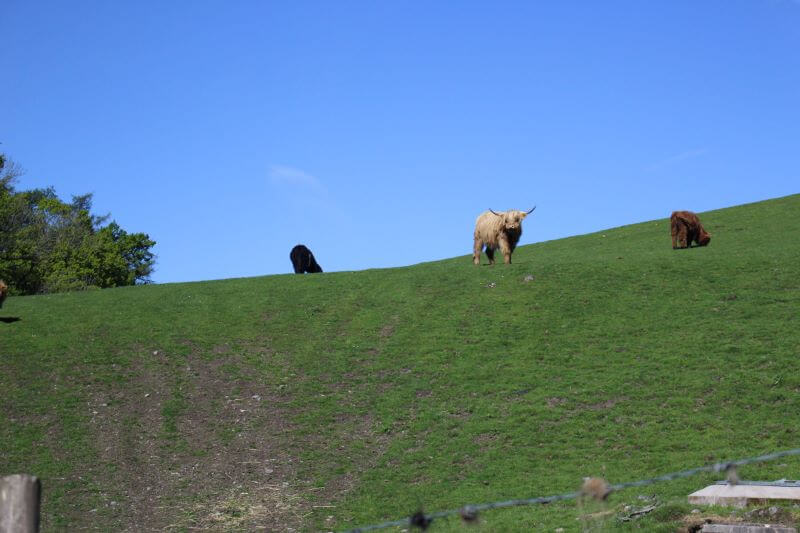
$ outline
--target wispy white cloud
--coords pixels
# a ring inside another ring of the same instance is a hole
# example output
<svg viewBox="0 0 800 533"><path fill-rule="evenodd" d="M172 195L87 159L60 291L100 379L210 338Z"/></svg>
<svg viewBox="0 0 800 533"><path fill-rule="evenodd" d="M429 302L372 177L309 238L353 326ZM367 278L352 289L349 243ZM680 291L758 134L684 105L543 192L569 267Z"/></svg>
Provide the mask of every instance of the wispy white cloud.
<svg viewBox="0 0 800 533"><path fill-rule="evenodd" d="M677 154L660 161L649 166L646 170L652 171L690 159L696 158L705 155L709 150L705 148L689 150Z"/></svg>
<svg viewBox="0 0 800 533"><path fill-rule="evenodd" d="M320 192L324 190L324 186L320 180L314 176L299 169L287 166L279 165L271 165L269 171L269 177L272 184L279 185L287 185L292 187L305 189L313 191Z"/></svg>
<svg viewBox="0 0 800 533"><path fill-rule="evenodd" d="M268 166L268 181L274 189L273 193L274 201L279 203L285 208L306 214L303 218L305 224L310 224L314 227L319 227L323 234L325 225L338 226L349 225L352 217L349 211L341 206L335 193L322 181L315 176L297 168L284 165L273 165ZM314 229L310 234L315 234L318 229ZM323 225L322 220L328 221Z"/></svg>

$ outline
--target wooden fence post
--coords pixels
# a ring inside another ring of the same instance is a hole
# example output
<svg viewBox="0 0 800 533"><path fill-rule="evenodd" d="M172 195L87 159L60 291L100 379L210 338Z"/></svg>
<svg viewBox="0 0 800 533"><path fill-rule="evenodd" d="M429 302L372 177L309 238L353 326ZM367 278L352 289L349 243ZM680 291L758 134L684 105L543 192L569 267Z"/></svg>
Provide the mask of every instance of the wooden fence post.
<svg viewBox="0 0 800 533"><path fill-rule="evenodd" d="M0 478L0 533L39 533L39 518L41 487L40 481L37 477L26 474L18 474Z"/></svg>

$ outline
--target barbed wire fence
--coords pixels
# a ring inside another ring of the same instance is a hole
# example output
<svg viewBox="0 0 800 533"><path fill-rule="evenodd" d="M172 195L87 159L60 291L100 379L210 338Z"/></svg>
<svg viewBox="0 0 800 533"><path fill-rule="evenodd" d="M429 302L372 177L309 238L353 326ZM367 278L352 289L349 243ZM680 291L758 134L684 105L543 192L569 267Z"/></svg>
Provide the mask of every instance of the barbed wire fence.
<svg viewBox="0 0 800 533"><path fill-rule="evenodd" d="M582 498L605 500L610 493L630 488L647 486L652 484L690 477L704 472L726 472L729 485L733 485L739 482L736 471L737 467L770 461L789 456L800 455L800 447L758 456L716 463L686 470L674 472L650 478L610 485L603 478L586 478L580 490L571 492L542 497L501 501L479 504L468 504L458 509L442 511L429 514L419 511L406 518L350 529L346 533L360 533L394 527L405 527L418 528L424 531L436 520L457 516L466 522L476 522L481 512L497 509L552 503L560 501Z"/></svg>

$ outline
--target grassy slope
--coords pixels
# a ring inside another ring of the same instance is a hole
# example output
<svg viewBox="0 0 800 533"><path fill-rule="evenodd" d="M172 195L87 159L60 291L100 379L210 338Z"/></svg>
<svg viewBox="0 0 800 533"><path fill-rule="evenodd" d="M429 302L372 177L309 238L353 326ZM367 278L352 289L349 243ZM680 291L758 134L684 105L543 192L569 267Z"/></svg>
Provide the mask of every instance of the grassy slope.
<svg viewBox="0 0 800 533"><path fill-rule="evenodd" d="M514 265L474 268L467 257L403 268L306 276L286 275L9 299L0 316L19 316L21 321L0 324L0 402L0 473L27 471L43 477L45 526L111 529L292 527L306 530L351 527L405 516L422 505L428 512L507 498L540 496L575 490L583 476L598 475L621 482L723 460L800 446L800 373L796 372L800 345L800 194L775 200L704 213L701 218L713 237L710 247L675 251L670 248L667 219L518 248ZM486 513L481 530L579 529L575 503ZM678 502L713 478L700 476L647 489L664 501ZM798 478L800 462L789 460L746 469L742 477L759 479ZM663 505L640 527L672 529L686 505ZM613 494L609 507L636 502L641 490ZM455 520L436 529L458 529ZM525 230L536 233L535 216ZM636 528L609 522L603 527Z"/></svg>

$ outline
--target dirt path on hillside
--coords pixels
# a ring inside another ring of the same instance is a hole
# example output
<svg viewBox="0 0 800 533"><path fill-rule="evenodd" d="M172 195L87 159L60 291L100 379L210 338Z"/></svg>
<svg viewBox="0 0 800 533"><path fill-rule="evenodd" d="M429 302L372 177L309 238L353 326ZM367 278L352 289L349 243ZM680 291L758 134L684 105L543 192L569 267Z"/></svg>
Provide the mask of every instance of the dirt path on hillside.
<svg viewBox="0 0 800 533"><path fill-rule="evenodd" d="M153 350L151 358L143 358L128 371L125 387L98 393L92 398L94 416L92 421L97 449L106 468L99 468L95 474L101 486L117 487L108 491L105 512L97 513L96 518L109 515L109 529L121 531L159 531L176 529L239 530L260 529L290 531L300 527L307 503L297 494L295 462L287 436L291 421L286 398L270 392L263 384L233 376L227 368L240 368L239 359L219 347L211 359L192 354L177 371L165 354ZM92 529L103 525L96 523L74 524ZM90 513L86 522L93 522Z"/></svg>

